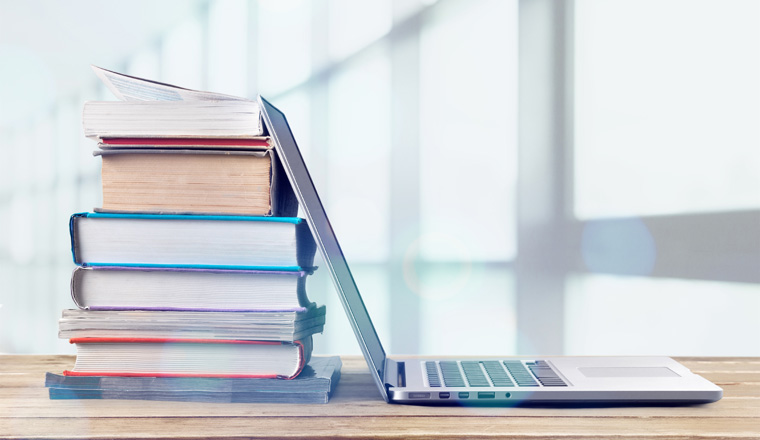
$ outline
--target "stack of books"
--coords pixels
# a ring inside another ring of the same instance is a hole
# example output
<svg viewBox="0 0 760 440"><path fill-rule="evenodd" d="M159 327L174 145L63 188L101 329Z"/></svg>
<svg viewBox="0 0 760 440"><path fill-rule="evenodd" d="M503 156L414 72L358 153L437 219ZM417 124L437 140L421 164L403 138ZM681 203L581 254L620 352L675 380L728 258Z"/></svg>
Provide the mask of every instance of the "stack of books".
<svg viewBox="0 0 760 440"><path fill-rule="evenodd" d="M71 295L79 309L63 311L58 334L77 346L76 366L62 375L48 374L46 382L51 398L106 398L259 402L326 402L340 375L340 358L311 359L312 335L323 331L326 309L308 300L305 281L313 268L316 245L304 220L296 217L298 204L263 127L256 102L228 96L188 90L95 68L96 73L122 101L85 103L83 118L85 135L99 141L97 155L102 158L103 206L90 213L73 214L70 221L72 252L77 267L72 274Z"/></svg>

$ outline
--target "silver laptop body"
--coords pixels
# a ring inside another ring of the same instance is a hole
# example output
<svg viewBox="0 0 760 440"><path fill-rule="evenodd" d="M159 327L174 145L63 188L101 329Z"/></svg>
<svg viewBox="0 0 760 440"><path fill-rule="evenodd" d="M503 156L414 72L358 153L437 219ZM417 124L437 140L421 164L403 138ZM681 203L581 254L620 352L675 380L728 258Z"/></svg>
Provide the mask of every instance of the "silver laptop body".
<svg viewBox="0 0 760 440"><path fill-rule="evenodd" d="M263 119L331 277L380 394L387 402L468 404L493 403L512 405L521 402L711 402L722 398L722 389L703 378L690 372L686 367L667 357L557 357L503 358L485 357L478 359L388 358L382 346L285 117L282 113L263 98L258 97Z"/></svg>

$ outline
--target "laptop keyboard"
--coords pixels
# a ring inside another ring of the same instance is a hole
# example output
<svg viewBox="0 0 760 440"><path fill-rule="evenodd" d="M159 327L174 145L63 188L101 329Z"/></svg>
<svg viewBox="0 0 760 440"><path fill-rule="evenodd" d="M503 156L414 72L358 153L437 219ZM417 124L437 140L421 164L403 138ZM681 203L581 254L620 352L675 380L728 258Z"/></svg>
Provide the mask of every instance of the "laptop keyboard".
<svg viewBox="0 0 760 440"><path fill-rule="evenodd" d="M559 387L568 386L557 374L546 361L540 360L523 362L518 360L508 361L425 361L425 369L430 387L515 387Z"/></svg>
<svg viewBox="0 0 760 440"><path fill-rule="evenodd" d="M527 363L528 367L534 375L543 386L567 386L564 382L545 361L536 361L532 363Z"/></svg>
<svg viewBox="0 0 760 440"><path fill-rule="evenodd" d="M499 387L510 387L515 386L515 383L511 380L509 376L502 367L498 361L483 361L482 364L486 371L494 386Z"/></svg>
<svg viewBox="0 0 760 440"><path fill-rule="evenodd" d="M436 366L436 362L426 362L425 364L428 381L430 387L440 387L441 383Z"/></svg>
<svg viewBox="0 0 760 440"><path fill-rule="evenodd" d="M464 381L461 375L458 367L457 362L452 361L450 362L439 362L444 385L448 387L462 387L466 386ZM429 362L426 364L432 364L435 369L436 362Z"/></svg>
<svg viewBox="0 0 760 440"><path fill-rule="evenodd" d="M533 377L531 373L524 366L521 361L505 361L504 364L506 368L510 373L515 380L518 386L525 387L535 387L540 386Z"/></svg>
<svg viewBox="0 0 760 440"><path fill-rule="evenodd" d="M462 361L461 366L468 383L472 387L486 387L491 386L482 371L479 362L475 361Z"/></svg>

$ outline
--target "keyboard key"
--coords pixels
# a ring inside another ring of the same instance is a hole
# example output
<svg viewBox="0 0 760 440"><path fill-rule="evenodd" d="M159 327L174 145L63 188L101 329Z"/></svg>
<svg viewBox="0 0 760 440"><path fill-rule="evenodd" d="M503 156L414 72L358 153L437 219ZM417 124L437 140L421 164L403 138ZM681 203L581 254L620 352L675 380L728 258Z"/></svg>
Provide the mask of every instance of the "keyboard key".
<svg viewBox="0 0 760 440"><path fill-rule="evenodd" d="M436 365L436 363L432 361L425 362L425 366L429 384L430 387L441 387L441 384Z"/></svg>
<svg viewBox="0 0 760 440"><path fill-rule="evenodd" d="M480 366L480 361L462 361L461 363L462 369L468 382L471 387L487 387L491 386L484 374Z"/></svg>
<svg viewBox="0 0 760 440"><path fill-rule="evenodd" d="M529 371L524 366L521 361L503 361L504 365L512 376L518 386L523 387L536 387L540 385L533 377Z"/></svg>
<svg viewBox="0 0 760 440"><path fill-rule="evenodd" d="M499 387L513 387L514 384L504 369L498 361L483 361L482 363L490 379L494 386Z"/></svg>
<svg viewBox="0 0 760 440"><path fill-rule="evenodd" d="M537 361L530 365L529 368L533 374L543 386L567 386L566 384L549 365L549 364L544 361Z"/></svg>
<svg viewBox="0 0 760 440"><path fill-rule="evenodd" d="M465 385L464 379L463 379L458 365L456 361L440 361L439 364L443 378L443 382L446 387L464 387Z"/></svg>
<svg viewBox="0 0 760 440"><path fill-rule="evenodd" d="M559 382L551 382L541 381L541 384L546 387L565 387L568 385L561 381Z"/></svg>

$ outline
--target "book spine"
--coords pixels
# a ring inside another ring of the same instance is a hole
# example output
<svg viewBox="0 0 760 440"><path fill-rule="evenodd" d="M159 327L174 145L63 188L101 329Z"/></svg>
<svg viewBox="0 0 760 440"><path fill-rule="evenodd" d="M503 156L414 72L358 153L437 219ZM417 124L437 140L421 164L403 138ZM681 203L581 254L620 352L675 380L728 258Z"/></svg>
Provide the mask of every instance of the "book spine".
<svg viewBox="0 0 760 440"><path fill-rule="evenodd" d="M83 267L79 266L73 270L70 284L71 296L74 303L78 308L84 310L90 309L85 305L80 302L78 296L81 277L84 276L84 270L87 270Z"/></svg>
<svg viewBox="0 0 760 440"><path fill-rule="evenodd" d="M300 267L307 268L313 268L316 251L316 244L306 221L296 224L297 261Z"/></svg>
<svg viewBox="0 0 760 440"><path fill-rule="evenodd" d="M274 150L271 150L270 184L271 190L270 199L272 214L274 216L278 216L293 217L297 216L299 205L295 194L279 158Z"/></svg>
<svg viewBox="0 0 760 440"><path fill-rule="evenodd" d="M305 353L304 344L298 340L293 342L293 344L297 345L298 349L299 359L298 369L291 375L287 377L283 376L276 376L276 378L281 379L292 380L300 374L304 367L307 361L307 357Z"/></svg>
<svg viewBox="0 0 760 440"><path fill-rule="evenodd" d="M76 224L79 218L83 217L87 217L88 213L74 213L70 218L69 225L69 229L71 241L71 246L72 258L75 264L82 265L82 262L78 259L77 245L77 241Z"/></svg>

